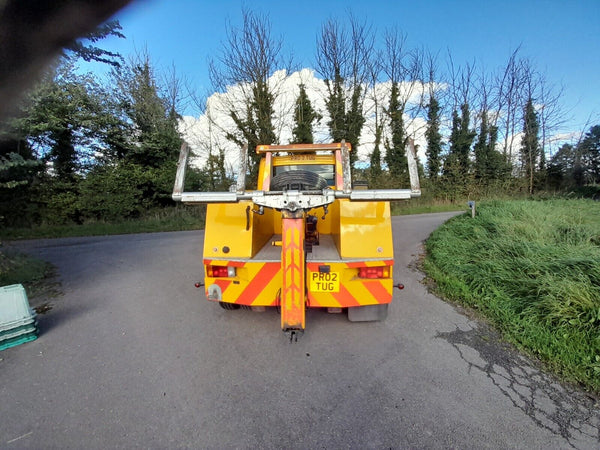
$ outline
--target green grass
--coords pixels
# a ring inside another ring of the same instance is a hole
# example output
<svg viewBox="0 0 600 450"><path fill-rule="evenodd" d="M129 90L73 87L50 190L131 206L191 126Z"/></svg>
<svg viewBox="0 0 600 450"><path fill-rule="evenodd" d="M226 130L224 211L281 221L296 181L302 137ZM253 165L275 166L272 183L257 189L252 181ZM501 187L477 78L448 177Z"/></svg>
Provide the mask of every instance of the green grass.
<svg viewBox="0 0 600 450"><path fill-rule="evenodd" d="M51 308L48 302L49 299L61 295L60 283L54 277L55 273L55 267L51 264L15 250L3 248L0 243L0 286L6 286L16 284L22 284L26 290L30 306L35 308L38 313L43 312Z"/></svg>
<svg viewBox="0 0 600 450"><path fill-rule="evenodd" d="M440 200L426 199L412 199L412 200L401 202L391 202L391 215L406 215L432 213L458 211L464 210L465 211L468 209L466 200L454 202Z"/></svg>
<svg viewBox="0 0 600 450"><path fill-rule="evenodd" d="M547 201L494 201L478 205L478 215L474 220L467 214L456 217L433 233L427 243L427 255L424 265L426 272L436 283L438 291L446 297L479 310L500 328L506 338L521 347L537 355L566 379L580 383L592 390L600 393L600 204L590 200L551 200Z"/></svg>
<svg viewBox="0 0 600 450"><path fill-rule="evenodd" d="M177 231L200 229L204 227L205 208L199 207L180 207L178 208L168 208L148 213L143 217L114 223L99 221L93 221L82 224L52 225L42 225L29 228L5 228L0 231L0 237L5 240L49 238L108 235L152 232Z"/></svg>
<svg viewBox="0 0 600 450"><path fill-rule="evenodd" d="M48 263L14 250L7 250L0 248L0 286L16 284L22 284L26 286L31 286L41 281L51 272L52 266Z"/></svg>

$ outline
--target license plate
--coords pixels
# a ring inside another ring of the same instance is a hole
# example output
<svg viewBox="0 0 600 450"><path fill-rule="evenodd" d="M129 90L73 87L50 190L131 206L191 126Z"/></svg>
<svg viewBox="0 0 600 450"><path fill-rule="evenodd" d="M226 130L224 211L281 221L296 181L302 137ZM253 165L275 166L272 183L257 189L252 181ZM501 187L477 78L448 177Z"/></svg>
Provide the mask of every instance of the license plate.
<svg viewBox="0 0 600 450"><path fill-rule="evenodd" d="M310 292L339 292L339 284L340 276L338 272L320 273L322 272L311 272L310 275Z"/></svg>

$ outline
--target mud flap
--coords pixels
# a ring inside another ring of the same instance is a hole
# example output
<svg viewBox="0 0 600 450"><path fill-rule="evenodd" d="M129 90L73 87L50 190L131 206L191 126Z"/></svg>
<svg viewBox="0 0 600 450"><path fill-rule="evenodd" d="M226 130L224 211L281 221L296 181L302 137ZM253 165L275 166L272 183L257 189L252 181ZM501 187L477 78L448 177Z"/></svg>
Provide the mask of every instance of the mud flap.
<svg viewBox="0 0 600 450"><path fill-rule="evenodd" d="M376 305L369 305L357 307L348 307L348 317L349 321L354 322L378 321L382 321L386 319L388 311L388 304L380 304Z"/></svg>

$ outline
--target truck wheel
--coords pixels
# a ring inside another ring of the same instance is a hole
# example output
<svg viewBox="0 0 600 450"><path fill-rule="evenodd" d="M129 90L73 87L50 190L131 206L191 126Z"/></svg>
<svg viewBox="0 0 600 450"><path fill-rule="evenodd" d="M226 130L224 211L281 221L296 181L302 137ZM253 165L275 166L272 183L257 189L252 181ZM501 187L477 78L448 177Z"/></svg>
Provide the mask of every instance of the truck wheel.
<svg viewBox="0 0 600 450"><path fill-rule="evenodd" d="M348 307L348 317L349 321L354 322L377 321L382 321L386 319L388 311L388 304L380 304L376 305L370 305L358 307Z"/></svg>
<svg viewBox="0 0 600 450"><path fill-rule="evenodd" d="M296 190L318 190L325 189L328 185L327 180L320 175L314 172L303 170L289 170L281 173L273 177L270 184L270 189L273 191L280 191L293 189Z"/></svg>
<svg viewBox="0 0 600 450"><path fill-rule="evenodd" d="M223 302L219 302L220 307L226 310L235 310L240 309L240 305L238 304Z"/></svg>

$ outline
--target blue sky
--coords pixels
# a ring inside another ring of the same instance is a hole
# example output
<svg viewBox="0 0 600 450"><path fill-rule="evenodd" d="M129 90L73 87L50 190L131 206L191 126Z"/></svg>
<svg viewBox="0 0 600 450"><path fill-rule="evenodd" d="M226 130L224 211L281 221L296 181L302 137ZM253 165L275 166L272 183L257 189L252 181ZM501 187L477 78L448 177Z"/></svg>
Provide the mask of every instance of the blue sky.
<svg viewBox="0 0 600 450"><path fill-rule="evenodd" d="M218 53L226 37L227 23L237 26L241 23L242 7L267 15L271 19L273 35L282 37L286 51L292 51L300 67L313 67L316 37L323 22L330 18L345 20L348 11L370 22L381 37L385 28L396 27L406 34L408 47L423 47L433 53L439 52L442 65L449 50L456 65L473 61L490 72L505 64L512 50L521 44L521 55L530 58L537 69L545 72L550 83L564 86L563 105L573 118L568 125L569 130L579 130L600 123L600 0L559 1L555 0L490 1L480 0L433 1L373 0L368 1L308 0L294 1L184 0L150 0L136 2L116 16L122 25L126 40L110 39L104 46L128 56L145 47L156 65L163 67L174 65L179 75L184 77L202 93L210 91L207 61Z"/></svg>

